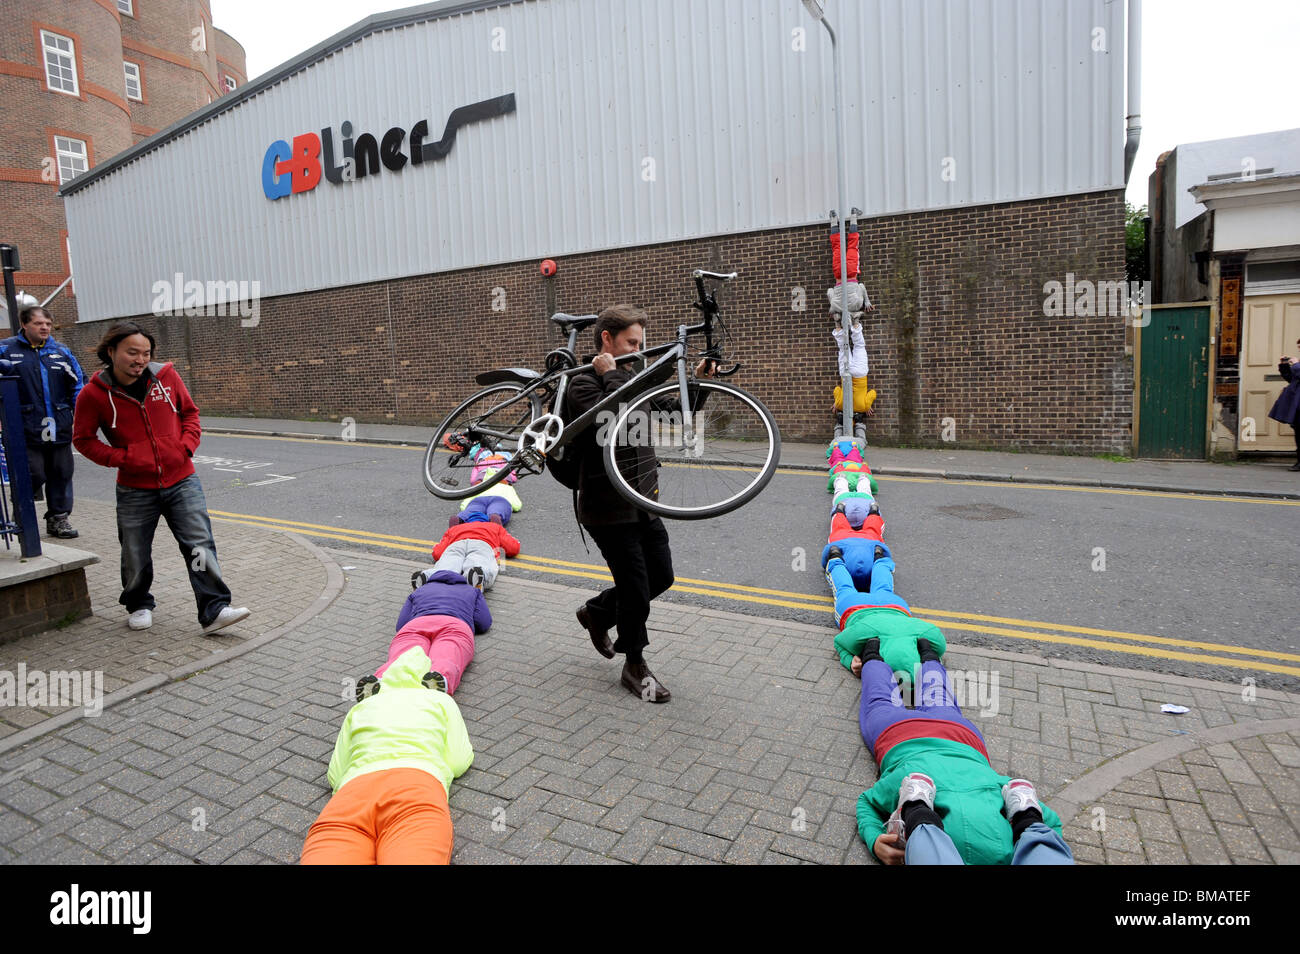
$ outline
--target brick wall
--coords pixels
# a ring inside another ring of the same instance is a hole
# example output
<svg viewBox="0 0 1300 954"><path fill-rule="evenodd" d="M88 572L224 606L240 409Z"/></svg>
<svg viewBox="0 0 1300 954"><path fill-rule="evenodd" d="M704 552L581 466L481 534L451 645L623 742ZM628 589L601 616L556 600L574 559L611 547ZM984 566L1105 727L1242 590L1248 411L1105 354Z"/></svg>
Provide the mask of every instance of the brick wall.
<svg viewBox="0 0 1300 954"><path fill-rule="evenodd" d="M91 615L91 605L84 568L78 569L0 587L0 642L7 642L48 630L59 624Z"/></svg>
<svg viewBox="0 0 1300 954"><path fill-rule="evenodd" d="M539 368L544 353L561 342L545 316L552 309L584 314L621 300L640 304L652 314L647 340L658 344L692 316L690 268L737 269L741 277L720 293L723 315L744 368L733 380L769 405L788 440L824 440L831 428L831 393L838 375L825 292L831 280L828 229L818 225L563 257L551 289L531 261L262 300L256 328L234 317L144 317L159 335L158 357L175 362L205 413L435 425L475 388L473 374L491 367L520 364ZM1073 272L1077 279L1124 279L1123 195L1115 192L882 217L862 224L862 278L879 310L866 321L872 386L881 392L868 430L872 441L939 445L945 417L954 419L956 446L1125 453L1131 442L1132 366L1124 351L1124 318L1044 318L1044 284ZM107 325L101 322L69 328L58 333L93 365L93 345ZM504 295L506 310L493 312L494 288ZM796 311L797 289L803 289L807 307Z"/></svg>

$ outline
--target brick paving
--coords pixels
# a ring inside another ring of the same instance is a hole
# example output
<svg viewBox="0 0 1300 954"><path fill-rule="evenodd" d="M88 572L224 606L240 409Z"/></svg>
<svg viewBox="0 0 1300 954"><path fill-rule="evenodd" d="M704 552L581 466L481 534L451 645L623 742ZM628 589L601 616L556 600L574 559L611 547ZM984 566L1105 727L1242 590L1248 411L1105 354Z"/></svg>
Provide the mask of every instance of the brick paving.
<svg viewBox="0 0 1300 954"><path fill-rule="evenodd" d="M255 611L247 621L208 637L201 635L193 595L179 550L165 523L160 521L153 548L155 580L151 590L157 602L151 629L133 632L126 625L126 610L117 602L122 588L114 506L94 500L78 501L75 525L81 536L65 543L100 555L100 562L85 568L94 615L64 627L0 644L0 670L15 672L20 661L30 670L103 671L103 693L115 692L143 679L208 662L288 623L309 606L325 586L326 569L313 553L284 533L213 520L218 559L236 606L246 605ZM0 707L0 748L5 738L62 712L64 707Z"/></svg>
<svg viewBox="0 0 1300 954"><path fill-rule="evenodd" d="M829 616L824 628L662 602L652 610L650 661L675 696L665 707L642 704L618 685L618 664L598 657L571 615L590 590L519 578L505 573L489 596L497 624L483 637L457 696L476 748L474 766L451 787L456 863L875 863L856 833L855 800L876 774L856 727L860 684L837 664ZM157 687L0 755L0 862L292 863L329 793L324 771L348 703L347 681L374 669L384 655L413 564L372 554L319 550L304 541L261 530L227 534L217 528L223 565L254 567L266 546L297 548L302 567L321 557L350 568L336 596L322 573L316 582L319 612L236 657ZM985 733L995 768L1032 778L1067 821L1066 836L1081 863L1286 863L1300 860L1300 697L1262 689L1251 698L1241 687L954 645L949 668L998 674L997 712L966 711ZM1162 701L1189 705L1185 716L1160 714ZM283 585L291 573L265 573L268 584Z"/></svg>

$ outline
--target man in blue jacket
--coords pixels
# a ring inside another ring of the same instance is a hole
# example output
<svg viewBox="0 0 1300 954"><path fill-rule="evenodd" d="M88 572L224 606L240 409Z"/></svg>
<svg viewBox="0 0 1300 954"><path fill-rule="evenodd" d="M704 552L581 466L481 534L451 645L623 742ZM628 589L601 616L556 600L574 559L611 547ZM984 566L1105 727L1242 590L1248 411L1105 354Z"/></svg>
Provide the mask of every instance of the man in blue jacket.
<svg viewBox="0 0 1300 954"><path fill-rule="evenodd" d="M17 374L29 468L35 499L40 500L44 486L47 505L45 516L47 535L59 538L75 538L80 534L68 524L73 505L73 471L72 438L74 407L85 380L81 367L70 350L52 337L53 320L45 308L33 305L20 310L21 334L0 341L0 371Z"/></svg>
<svg viewBox="0 0 1300 954"><path fill-rule="evenodd" d="M454 695L464 671L472 660L475 649L474 636L487 632L492 624L492 617L483 593L455 571L443 570L433 572L425 583L408 596L398 617L395 636L390 644L388 660L375 674L358 680L356 698L358 703L379 691L384 673L402 654L413 647L418 647L430 658L431 670L425 677L426 686Z"/></svg>

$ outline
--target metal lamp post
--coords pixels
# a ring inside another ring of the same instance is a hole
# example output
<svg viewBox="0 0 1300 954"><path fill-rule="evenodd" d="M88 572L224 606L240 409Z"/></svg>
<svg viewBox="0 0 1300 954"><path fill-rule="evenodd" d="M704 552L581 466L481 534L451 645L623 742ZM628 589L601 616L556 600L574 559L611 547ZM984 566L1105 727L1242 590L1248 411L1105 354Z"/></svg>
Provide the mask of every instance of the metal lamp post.
<svg viewBox="0 0 1300 954"><path fill-rule="evenodd" d="M846 159L844 127L842 64L835 33L826 18L824 0L803 0L803 4L811 16L822 24L831 38L834 80L836 148L838 191L838 217L840 260L839 296L843 332L840 349L845 358L845 373L842 378L843 412L844 436L853 437L853 402L852 379L848 372L848 351L851 340L850 320L847 305L847 269L845 221L849 210L846 201Z"/></svg>

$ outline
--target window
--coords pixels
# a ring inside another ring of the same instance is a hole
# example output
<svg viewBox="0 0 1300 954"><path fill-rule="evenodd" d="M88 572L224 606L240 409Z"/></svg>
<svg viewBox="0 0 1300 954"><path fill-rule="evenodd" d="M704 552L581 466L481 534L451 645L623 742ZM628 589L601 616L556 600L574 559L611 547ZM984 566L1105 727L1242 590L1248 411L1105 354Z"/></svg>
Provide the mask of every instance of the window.
<svg viewBox="0 0 1300 954"><path fill-rule="evenodd" d="M74 138L57 135L54 138L60 177L60 184L65 183L88 169L86 142Z"/></svg>
<svg viewBox="0 0 1300 954"><path fill-rule="evenodd" d="M133 0L116 0L117 9L118 9L120 13L130 16L134 16L133 9Z"/></svg>
<svg viewBox="0 0 1300 954"><path fill-rule="evenodd" d="M48 90L79 96L79 90L76 72L75 47L72 39L41 29L40 34L43 50Z"/></svg>
<svg viewBox="0 0 1300 954"><path fill-rule="evenodd" d="M140 68L138 64L124 61L125 88L128 99L139 101L143 100Z"/></svg>
<svg viewBox="0 0 1300 954"><path fill-rule="evenodd" d="M234 77L227 75L222 79L227 92L234 91L237 87L237 82Z"/></svg>

